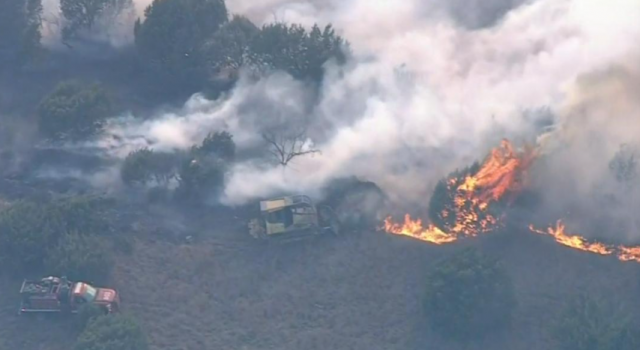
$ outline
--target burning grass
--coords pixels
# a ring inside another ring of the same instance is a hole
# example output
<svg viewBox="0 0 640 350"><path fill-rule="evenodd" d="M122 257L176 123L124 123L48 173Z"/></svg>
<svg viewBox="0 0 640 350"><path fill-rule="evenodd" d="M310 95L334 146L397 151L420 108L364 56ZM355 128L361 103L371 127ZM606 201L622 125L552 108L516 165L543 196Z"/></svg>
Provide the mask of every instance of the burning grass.
<svg viewBox="0 0 640 350"><path fill-rule="evenodd" d="M407 214L402 223L394 222L390 216L384 222L384 230L392 234L406 236L438 245L452 243L462 238L472 237L491 232L500 227L506 215L505 208L512 204L527 185L529 170L539 153L536 149L525 147L521 150L516 150L511 142L503 140L499 146L492 150L482 164L476 164L462 171L456 171L437 185L431 198L429 216L431 220L425 225L421 219L414 219ZM622 261L632 261L640 263L640 247L616 246L590 240L580 235L567 233L565 224L560 219L555 225L544 230L536 229L533 225L529 225L530 232L551 237L559 244L577 250L605 256L615 256Z"/></svg>

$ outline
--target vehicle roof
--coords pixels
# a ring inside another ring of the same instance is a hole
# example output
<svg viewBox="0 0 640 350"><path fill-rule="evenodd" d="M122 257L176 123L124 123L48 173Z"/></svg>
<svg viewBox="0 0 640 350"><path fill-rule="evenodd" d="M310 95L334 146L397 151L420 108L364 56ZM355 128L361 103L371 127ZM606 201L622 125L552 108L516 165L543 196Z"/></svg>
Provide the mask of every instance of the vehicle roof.
<svg viewBox="0 0 640 350"><path fill-rule="evenodd" d="M305 195L296 195L292 196L288 196L267 200L260 202L260 207L261 211L271 211L281 209L286 207L293 206L301 204L306 204L313 205L313 203L309 197Z"/></svg>

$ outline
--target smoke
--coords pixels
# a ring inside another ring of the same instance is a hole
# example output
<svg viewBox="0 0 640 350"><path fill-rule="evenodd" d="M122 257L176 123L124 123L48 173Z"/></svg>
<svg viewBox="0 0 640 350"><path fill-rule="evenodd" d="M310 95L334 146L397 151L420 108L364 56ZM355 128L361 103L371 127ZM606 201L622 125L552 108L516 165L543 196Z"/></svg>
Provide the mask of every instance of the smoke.
<svg viewBox="0 0 640 350"><path fill-rule="evenodd" d="M624 62L580 77L566 102L560 128L556 133L558 145L547 157L537 176L537 186L544 195L546 208L549 212L566 216L570 228L593 237L611 237L632 241L640 239L640 222L637 218L636 209L640 204L640 179L637 175L636 161L640 147L637 136L640 131L640 68L637 64L640 56L632 55Z"/></svg>
<svg viewBox="0 0 640 350"><path fill-rule="evenodd" d="M100 50L100 45L113 49L119 49L132 45L134 40L133 31L134 24L139 14L143 13L132 0L113 0L98 17L91 28L84 28L79 31L78 36L73 42L75 51L83 50L85 54L92 53L92 49L98 49L97 55L104 54L104 50ZM50 50L68 50L67 46L63 42L63 30L68 23L60 8L60 0L42 0L43 9L42 18L42 44Z"/></svg>
<svg viewBox="0 0 640 350"><path fill-rule="evenodd" d="M238 204L282 191L315 193L330 180L341 176L356 175L376 182L397 202L425 207L434 184L446 174L481 157L503 137L521 140L536 137L552 115L563 127L552 138L583 126L576 111L585 106L607 116L607 106L613 106L620 91L610 88L608 96L584 87L594 85L585 76L600 81L614 73L609 67L628 61L637 42L640 26L637 16L640 6L636 0L617 0L605 3L595 0L485 1L482 6L469 6L469 12L481 11L468 18L455 18L465 6L443 1L283 1L254 2L232 0L227 2L231 11L247 15L259 24L276 19L310 25L332 23L350 42L355 55L346 68L327 64L327 76L319 91L281 73L256 81L244 76L229 94L213 102L196 95L181 110L161 113L151 120L140 121L132 117L120 117L110 125L109 137L99 140L102 146L121 157L128 151L142 145L165 150L185 148L201 141L208 132L225 129L233 133L241 151L265 147L260 136L264 128L305 120L311 121L305 142L321 150L322 154L296 158L285 170L262 159L242 161L233 166L222 201L228 204ZM613 132L602 136L611 146L599 150L605 160L620 136ZM585 177L585 187L592 186L600 174ZM597 128L600 119L593 117L584 129ZM568 158L581 149L576 142L575 150L566 152Z"/></svg>

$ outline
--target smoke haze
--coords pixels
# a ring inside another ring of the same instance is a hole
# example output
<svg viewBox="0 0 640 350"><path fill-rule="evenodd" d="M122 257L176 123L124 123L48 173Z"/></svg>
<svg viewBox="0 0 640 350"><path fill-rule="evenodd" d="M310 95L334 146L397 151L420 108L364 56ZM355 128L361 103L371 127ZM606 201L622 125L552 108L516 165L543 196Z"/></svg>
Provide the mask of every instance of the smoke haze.
<svg viewBox="0 0 640 350"><path fill-rule="evenodd" d="M640 36L640 3L634 0L617 0L606 3L598 0L476 1L402 1L262 1L228 0L230 12L246 15L259 25L277 20L307 25L332 23L340 34L350 41L354 56L344 68L327 63L327 74L321 88L308 86L280 72L257 81L245 74L232 91L213 102L195 94L182 109L161 112L144 122L132 116L121 116L110 121L107 136L94 145L121 159L131 150L145 146L164 151L187 148L202 141L209 131L227 130L232 133L240 151L264 149L261 133L266 128L309 121L307 147L317 147L322 154L297 158L285 170L264 159L238 162L231 171L222 201L231 206L280 192L319 193L319 189L333 178L354 175L376 182L399 204L425 207L435 183L449 172L480 158L504 136L517 141L531 141L545 132L545 125L554 124L557 131L546 136L545 145L564 145L546 151L553 156L543 164L539 182L558 184L547 188L546 202L561 214L564 204L557 194L590 195L612 176L607 164L623 142L631 142L640 129L637 101L638 92L637 43ZM135 1L138 12L149 1Z"/></svg>

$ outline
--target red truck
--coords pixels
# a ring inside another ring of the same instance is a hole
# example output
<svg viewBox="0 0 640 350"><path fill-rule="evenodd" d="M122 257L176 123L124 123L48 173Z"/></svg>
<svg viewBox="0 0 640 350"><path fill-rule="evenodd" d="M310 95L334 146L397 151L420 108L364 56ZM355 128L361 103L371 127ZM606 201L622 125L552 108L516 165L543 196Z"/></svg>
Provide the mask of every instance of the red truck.
<svg viewBox="0 0 640 350"><path fill-rule="evenodd" d="M61 278L49 276L38 280L24 280L20 292L22 299L20 310L20 314L29 313L77 313L82 305L89 304L94 304L102 308L105 313L111 313L119 311L120 301L118 293L114 289L100 288L96 288L87 283L81 282L73 282L69 281L64 277Z"/></svg>

